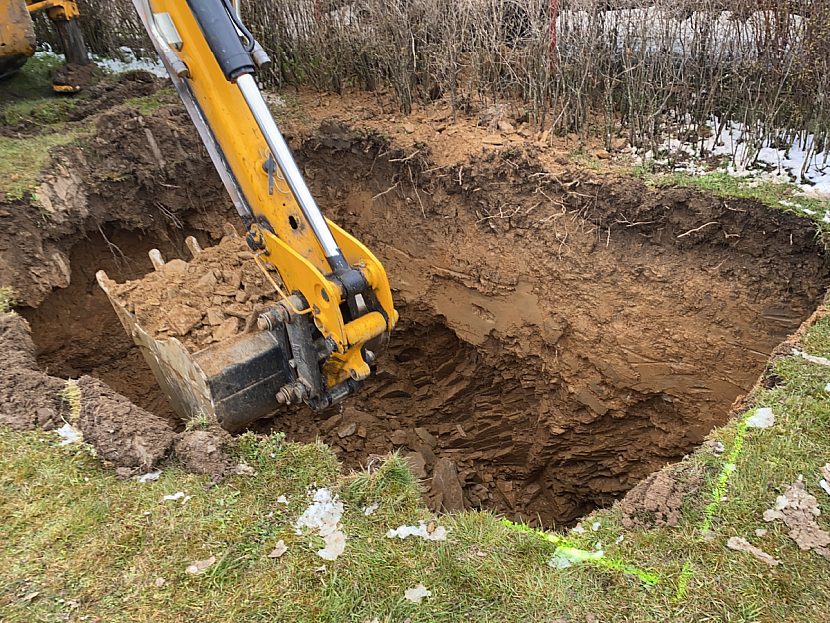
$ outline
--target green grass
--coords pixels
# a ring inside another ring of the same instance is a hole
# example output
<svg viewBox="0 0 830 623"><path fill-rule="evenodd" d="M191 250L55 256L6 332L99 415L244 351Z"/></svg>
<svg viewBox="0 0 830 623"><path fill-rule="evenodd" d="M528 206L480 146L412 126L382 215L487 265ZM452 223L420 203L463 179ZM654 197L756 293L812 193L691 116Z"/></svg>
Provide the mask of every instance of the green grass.
<svg viewBox="0 0 830 623"><path fill-rule="evenodd" d="M157 91L151 95L126 99L123 103L138 108L143 115L148 115L163 105L180 103L179 97L174 88L165 88Z"/></svg>
<svg viewBox="0 0 830 623"><path fill-rule="evenodd" d="M62 59L51 55L42 55L29 58L25 65L20 69L16 75L3 84L2 91L10 95L20 96L22 94L33 91L41 90L45 92L51 91L51 81L54 73L63 63Z"/></svg>
<svg viewBox="0 0 830 623"><path fill-rule="evenodd" d="M15 293L11 287L5 286L7 287L0 287L0 315L14 313L12 309L16 303Z"/></svg>
<svg viewBox="0 0 830 623"><path fill-rule="evenodd" d="M71 114L76 111L78 107L75 100L65 97L52 97L32 100L24 100L7 105L2 110L2 120L6 125L15 126L23 122L28 121L38 126L46 126L58 124L68 121Z"/></svg>
<svg viewBox="0 0 830 623"><path fill-rule="evenodd" d="M42 133L21 139L0 137L0 191L5 192L8 200L14 200L21 199L26 192L34 192L37 177L50 160L50 150L54 147L72 142L82 134L84 130L80 127L74 127L70 129L62 128L61 132Z"/></svg>
<svg viewBox="0 0 830 623"><path fill-rule="evenodd" d="M281 435L259 438L247 433L236 443L237 458L258 470L257 476L235 476L205 490L206 479L169 465L156 483L117 482L111 470L82 446L60 447L54 433L17 434L0 428L0 608L6 621L100 620L105 621L264 621L331 622L399 621L424 622L473 621L584 621L589 612L603 621L826 621L830 587L830 564L813 552L800 551L779 521L767 525L760 516L801 473L824 513L817 521L829 530L830 497L818 487L818 470L830 457L830 394L823 389L830 380L830 369L792 356L775 360L771 369L780 384L754 394L755 405L772 407L778 418L772 429L748 429L738 420L712 433L727 449L719 456L703 448L688 459L689 467L706 475L703 487L686 502L679 527L625 532L617 509L598 511L584 521L586 533L545 533L504 522L490 514L473 512L437 519L418 505L417 482L396 456L373 472L343 476L334 454L325 445L284 443ZM315 552L324 546L318 535L297 536L292 525L310 502L309 493L321 485L333 488L346 503L342 526L348 537L345 553L336 561L324 562ZM447 542L385 538L387 530L419 520L436 521L450 529ZM803 339L805 350L816 355L830 355L830 317L820 320ZM726 549L725 540L737 534L783 562L774 570L747 554ZM548 564L557 552L584 558L601 546L604 557L558 570ZM404 599L405 589L423 583L433 594L417 606ZM200 576L184 573L189 563L214 556L218 561ZM289 548L280 559L267 558L280 538ZM193 497L186 502L161 500L179 490ZM377 513L364 516L363 507L379 501ZM770 530L764 538L755 537L756 527ZM706 530L715 534L713 541L702 538ZM281 494L288 496L288 505L276 501Z"/></svg>

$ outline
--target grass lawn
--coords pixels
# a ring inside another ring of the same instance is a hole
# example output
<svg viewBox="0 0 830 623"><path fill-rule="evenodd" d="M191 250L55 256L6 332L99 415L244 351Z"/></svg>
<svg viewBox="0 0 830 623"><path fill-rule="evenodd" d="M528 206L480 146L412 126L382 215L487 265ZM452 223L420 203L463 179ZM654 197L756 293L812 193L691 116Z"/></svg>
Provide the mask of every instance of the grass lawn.
<svg viewBox="0 0 830 623"><path fill-rule="evenodd" d="M396 456L373 474L343 475L334 454L325 445L282 443L281 437L242 436L233 453L257 471L256 475L232 476L206 489L207 480L169 464L156 482L119 481L85 444L60 445L56 433L0 431L0 606L3 621L396 621L784 621L830 621L830 562L813 551L800 550L781 521L765 522L762 515L800 474L823 513L816 521L830 531L830 496L821 489L819 468L830 460L830 368L793 355L774 360L768 373L777 384L750 397L756 407L771 407L777 419L770 429L747 428L745 421L754 408L710 435L725 446L719 454L705 446L686 460L683 470L704 475L701 487L685 500L679 527L624 531L619 508L598 511L583 521L584 531L539 533L478 511L438 518L418 506L418 484ZM294 525L319 487L330 487L345 503L341 524L347 536L345 552L335 561L324 561L317 553L325 544L317 534L297 534ZM450 530L445 541L387 538L388 530L430 520ZM802 339L804 351L816 356L830 356L830 316L818 320ZM773 568L749 553L727 549L726 540L740 535L782 563ZM432 593L417 604L405 599L405 590L421 584ZM198 575L186 573L189 564L214 557L214 563ZM267 556L281 539L289 548L279 559ZM377 501L377 511L367 517L362 510ZM181 490L189 499L163 500Z"/></svg>

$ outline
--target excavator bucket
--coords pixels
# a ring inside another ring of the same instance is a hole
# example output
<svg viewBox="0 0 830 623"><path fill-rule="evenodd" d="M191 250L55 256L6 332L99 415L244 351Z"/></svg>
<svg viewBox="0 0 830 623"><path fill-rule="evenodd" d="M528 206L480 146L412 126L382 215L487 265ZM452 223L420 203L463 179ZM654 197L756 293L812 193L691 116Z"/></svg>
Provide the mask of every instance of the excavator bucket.
<svg viewBox="0 0 830 623"><path fill-rule="evenodd" d="M185 421L208 418L232 433L278 409L280 405L276 397L281 388L289 384L293 379L288 356L289 349L284 331L278 329L239 334L193 353L176 337L154 337L140 326L135 314L129 311L123 300L113 292L117 282L111 281L103 270L96 274L97 282L108 297L122 325L138 347L177 414ZM153 249L151 257L160 258L158 251Z"/></svg>

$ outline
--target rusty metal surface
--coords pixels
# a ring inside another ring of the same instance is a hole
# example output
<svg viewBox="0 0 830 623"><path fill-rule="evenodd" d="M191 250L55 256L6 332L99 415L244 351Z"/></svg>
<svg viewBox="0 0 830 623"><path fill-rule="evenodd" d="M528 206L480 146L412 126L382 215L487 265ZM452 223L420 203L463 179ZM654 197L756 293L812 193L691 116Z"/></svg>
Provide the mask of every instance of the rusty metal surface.
<svg viewBox="0 0 830 623"><path fill-rule="evenodd" d="M36 39L33 24L25 0L0 0L0 57L10 57L20 55L27 57L31 56L35 53Z"/></svg>

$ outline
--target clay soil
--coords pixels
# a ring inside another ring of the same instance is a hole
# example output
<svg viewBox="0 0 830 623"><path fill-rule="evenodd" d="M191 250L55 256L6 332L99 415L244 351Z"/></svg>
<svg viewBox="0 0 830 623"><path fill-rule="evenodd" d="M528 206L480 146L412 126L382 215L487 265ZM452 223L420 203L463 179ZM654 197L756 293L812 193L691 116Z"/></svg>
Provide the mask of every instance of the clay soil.
<svg viewBox="0 0 830 623"><path fill-rule="evenodd" d="M596 506L609 505L656 470L692 451L713 427L726 421L732 401L752 388L772 351L812 313L830 281L830 272L807 221L744 201L730 201L677 189L654 191L628 176L587 172L521 134L483 143L474 118L447 129L439 111L425 111L410 122L414 132L395 130L398 121L372 125L371 107L362 100L361 113L287 124L286 134L322 211L370 247L387 269L401 320L364 391L356 398L319 416L301 408L255 423L255 431L283 430L291 440L329 442L348 468L360 468L373 455L400 448L424 481L426 503L437 509L480 507L547 525L568 524ZM37 347L37 363L53 377L94 376L181 432L182 428L93 278L99 268L121 283L147 275L166 293L165 272L188 274L196 297L158 297L159 309L186 305L198 320L178 333L191 349L205 348L228 332L254 329L248 320L268 292L241 247L227 255L234 265L202 268L185 247L184 238L193 234L205 250L220 241L235 217L181 107L165 106L148 117L121 105L101 114L84 146L63 149L64 164L44 174L49 214L45 226L35 226L43 207L32 200L0 206L0 281L17 289ZM154 274L146 253L157 247L173 267ZM153 328L178 332L160 319ZM661 482L640 489L644 497ZM141 284L126 289L141 294Z"/></svg>

